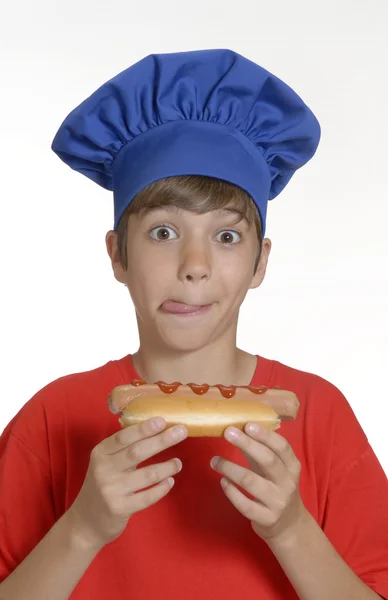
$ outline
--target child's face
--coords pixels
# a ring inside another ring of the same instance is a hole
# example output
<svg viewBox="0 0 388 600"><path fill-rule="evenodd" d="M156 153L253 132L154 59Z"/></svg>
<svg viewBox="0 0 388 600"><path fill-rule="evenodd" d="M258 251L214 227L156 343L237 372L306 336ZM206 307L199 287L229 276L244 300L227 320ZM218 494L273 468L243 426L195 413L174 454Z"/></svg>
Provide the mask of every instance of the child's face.
<svg viewBox="0 0 388 600"><path fill-rule="evenodd" d="M271 246L270 240L264 239L261 258L255 274L254 269L259 244L254 223L249 224L237 214L227 210L213 211L200 215L170 206L151 211L144 215L130 215L128 223L128 235L127 244L128 268L125 272L119 262L115 232L107 232L107 246L116 279L127 285L136 310L141 344L148 340L162 348L173 350L198 350L222 338L232 339L237 326L238 312L248 290L259 286L263 279ZM207 309L197 314L173 314L164 310L169 301L195 306L209 305Z"/></svg>

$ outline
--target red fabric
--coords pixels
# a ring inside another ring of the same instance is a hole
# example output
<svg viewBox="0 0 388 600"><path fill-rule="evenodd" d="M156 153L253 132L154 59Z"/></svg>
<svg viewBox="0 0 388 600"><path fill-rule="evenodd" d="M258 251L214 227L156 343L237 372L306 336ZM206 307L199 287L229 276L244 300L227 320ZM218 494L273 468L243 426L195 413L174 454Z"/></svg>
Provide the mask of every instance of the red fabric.
<svg viewBox="0 0 388 600"><path fill-rule="evenodd" d="M223 439L199 439L191 438L157 456L158 463L176 455L182 459L183 467L170 494L153 506L133 517L122 536L99 553L73 592L71 600L103 600L107 598L139 600L164 596L172 600L207 598L215 600L242 596L267 600L295 600L297 596L275 557L264 543L253 531L248 521L231 504L222 491L218 475L208 466L212 456L220 455L247 467L246 460L240 452ZM116 417L109 412L106 399L112 388L136 377L130 355L92 371L66 376L49 384L35 395L8 424L0 439L0 583L16 568L74 501L84 481L92 447L121 428ZM320 377L291 368L278 362L259 357L252 385L278 386L294 391L300 400L300 410L296 422L284 422L278 432L288 440L302 465L300 488L303 501L339 553L360 578L377 593L388 598L388 487L387 478L349 404L337 388Z"/></svg>

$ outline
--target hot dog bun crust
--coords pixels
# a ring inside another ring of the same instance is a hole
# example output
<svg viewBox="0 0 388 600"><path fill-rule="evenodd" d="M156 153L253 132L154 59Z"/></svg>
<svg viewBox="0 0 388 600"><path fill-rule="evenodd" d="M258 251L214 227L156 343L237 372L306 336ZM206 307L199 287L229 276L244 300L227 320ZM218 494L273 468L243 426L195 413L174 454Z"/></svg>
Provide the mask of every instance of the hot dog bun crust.
<svg viewBox="0 0 388 600"><path fill-rule="evenodd" d="M152 417L160 416L164 418L168 427L181 424L187 428L189 437L222 437L226 427L233 426L242 430L247 422L256 422L273 432L281 426L281 420L278 414L269 406L255 399L228 399L228 401L197 396L193 397L161 394L152 396L142 396L134 399L121 409L121 417L119 421L123 427L141 423Z"/></svg>

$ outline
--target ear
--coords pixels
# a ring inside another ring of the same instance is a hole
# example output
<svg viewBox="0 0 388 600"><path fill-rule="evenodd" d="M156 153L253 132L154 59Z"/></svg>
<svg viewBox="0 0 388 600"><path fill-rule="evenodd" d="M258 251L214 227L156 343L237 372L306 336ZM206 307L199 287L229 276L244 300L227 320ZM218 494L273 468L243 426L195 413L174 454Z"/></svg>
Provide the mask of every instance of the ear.
<svg viewBox="0 0 388 600"><path fill-rule="evenodd" d="M126 283L125 272L121 263L120 258L118 246L118 235L116 231L111 230L107 232L105 240L106 244L107 251L110 258L115 279L121 283Z"/></svg>
<svg viewBox="0 0 388 600"><path fill-rule="evenodd" d="M260 286L264 279L267 267L269 257L271 250L272 244L270 238L265 238L262 243L261 255L255 272L252 279L249 289L254 289Z"/></svg>

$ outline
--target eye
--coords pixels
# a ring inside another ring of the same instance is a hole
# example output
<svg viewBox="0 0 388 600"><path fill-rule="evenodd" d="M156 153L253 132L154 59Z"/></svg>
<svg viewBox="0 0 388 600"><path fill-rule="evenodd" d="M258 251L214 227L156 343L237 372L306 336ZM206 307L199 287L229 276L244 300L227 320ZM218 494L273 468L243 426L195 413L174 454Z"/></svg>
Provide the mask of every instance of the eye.
<svg viewBox="0 0 388 600"><path fill-rule="evenodd" d="M162 225L152 229L150 232L150 236L155 240L158 241L162 241L166 240L171 239L170 235L170 231L176 237L177 237L175 233L172 229L173 228L166 226Z"/></svg>
<svg viewBox="0 0 388 600"><path fill-rule="evenodd" d="M221 239L220 241L224 244L231 245L237 243L241 238L240 234L236 231L230 230L224 230L217 234L217 237L221 235ZM233 236L237 236L238 239L233 239Z"/></svg>

